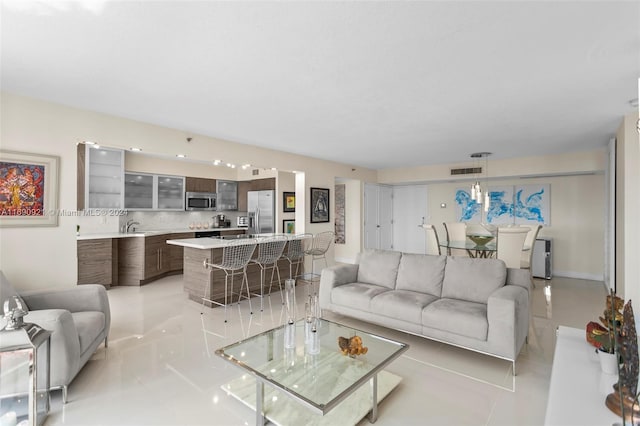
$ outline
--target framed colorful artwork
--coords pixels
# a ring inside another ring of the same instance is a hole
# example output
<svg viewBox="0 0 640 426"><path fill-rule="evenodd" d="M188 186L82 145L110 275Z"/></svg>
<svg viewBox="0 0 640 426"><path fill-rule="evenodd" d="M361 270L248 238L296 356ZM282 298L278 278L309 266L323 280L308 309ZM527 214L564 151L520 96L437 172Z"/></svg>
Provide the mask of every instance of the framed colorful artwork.
<svg viewBox="0 0 640 426"><path fill-rule="evenodd" d="M283 225L282 227L283 233L288 234L295 234L295 220L283 220Z"/></svg>
<svg viewBox="0 0 640 426"><path fill-rule="evenodd" d="M310 213L311 211L310 223L321 223L330 221L330 210L329 189L319 188L314 188L310 188L311 202L311 206Z"/></svg>
<svg viewBox="0 0 640 426"><path fill-rule="evenodd" d="M295 212L295 192L283 192L283 212Z"/></svg>
<svg viewBox="0 0 640 426"><path fill-rule="evenodd" d="M39 154L0 150L0 227L58 226L58 191L59 157Z"/></svg>

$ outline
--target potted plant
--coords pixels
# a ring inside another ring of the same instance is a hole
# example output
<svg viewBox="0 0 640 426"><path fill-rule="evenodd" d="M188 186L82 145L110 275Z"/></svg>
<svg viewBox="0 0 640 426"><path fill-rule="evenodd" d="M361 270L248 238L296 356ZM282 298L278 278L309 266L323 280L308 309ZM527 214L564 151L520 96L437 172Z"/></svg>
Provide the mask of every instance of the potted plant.
<svg viewBox="0 0 640 426"><path fill-rule="evenodd" d="M606 303L606 308L602 316L599 317L600 323L590 321L587 325L587 341L591 344L596 347L602 370L607 374L618 374L619 358L615 351L616 344L620 331L623 316L621 311L624 305L624 301L612 292L607 296Z"/></svg>

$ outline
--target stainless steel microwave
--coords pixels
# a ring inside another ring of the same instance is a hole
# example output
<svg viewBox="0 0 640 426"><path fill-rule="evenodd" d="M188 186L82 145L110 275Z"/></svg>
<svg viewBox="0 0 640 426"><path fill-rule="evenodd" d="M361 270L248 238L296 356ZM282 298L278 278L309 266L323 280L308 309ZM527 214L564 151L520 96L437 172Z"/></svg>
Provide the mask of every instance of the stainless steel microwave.
<svg viewBox="0 0 640 426"><path fill-rule="evenodd" d="M185 192L185 210L190 211L216 211L216 200L217 198L216 193L190 192Z"/></svg>

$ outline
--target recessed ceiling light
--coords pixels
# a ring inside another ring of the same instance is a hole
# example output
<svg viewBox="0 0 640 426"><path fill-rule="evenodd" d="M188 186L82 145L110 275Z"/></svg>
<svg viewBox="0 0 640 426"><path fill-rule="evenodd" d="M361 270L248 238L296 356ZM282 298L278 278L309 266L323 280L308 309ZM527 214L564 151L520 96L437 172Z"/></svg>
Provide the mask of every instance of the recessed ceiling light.
<svg viewBox="0 0 640 426"><path fill-rule="evenodd" d="M272 171L276 171L278 169L274 167L271 168Z"/></svg>
<svg viewBox="0 0 640 426"><path fill-rule="evenodd" d="M131 147L130 150L135 152L139 152L143 150L140 148L135 147Z"/></svg>
<svg viewBox="0 0 640 426"><path fill-rule="evenodd" d="M186 158L186 155L184 154L177 154L176 157L181 158Z"/></svg>
<svg viewBox="0 0 640 426"><path fill-rule="evenodd" d="M215 160L214 159L213 164L217 166L218 165L221 163L221 160Z"/></svg>

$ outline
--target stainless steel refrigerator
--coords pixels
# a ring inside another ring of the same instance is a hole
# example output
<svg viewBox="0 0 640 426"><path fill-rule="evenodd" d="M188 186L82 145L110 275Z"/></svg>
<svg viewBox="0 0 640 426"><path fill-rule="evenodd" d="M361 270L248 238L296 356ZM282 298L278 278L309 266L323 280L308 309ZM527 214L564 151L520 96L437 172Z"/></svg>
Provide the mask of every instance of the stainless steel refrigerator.
<svg viewBox="0 0 640 426"><path fill-rule="evenodd" d="M248 191L248 201L247 205L248 209L249 225L247 233L251 234L266 233L275 233L275 191L271 190L264 190L260 191Z"/></svg>

